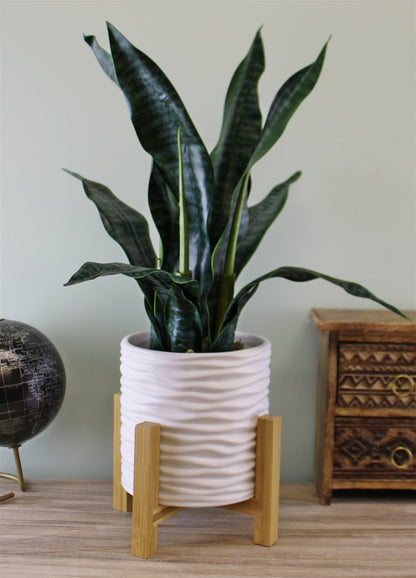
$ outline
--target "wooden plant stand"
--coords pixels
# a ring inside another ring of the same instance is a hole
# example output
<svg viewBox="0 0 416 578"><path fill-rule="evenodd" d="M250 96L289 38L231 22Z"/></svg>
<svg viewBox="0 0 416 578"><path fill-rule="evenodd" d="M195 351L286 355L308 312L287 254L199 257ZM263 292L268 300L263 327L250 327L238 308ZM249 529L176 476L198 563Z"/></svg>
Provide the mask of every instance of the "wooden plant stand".
<svg viewBox="0 0 416 578"><path fill-rule="evenodd" d="M121 485L120 416L120 393L114 395L114 460L113 505L114 509L126 512L132 510L132 554L139 557L148 558L157 552L158 525L185 508L169 506L159 504L159 470L161 425L156 423L144 422L136 426L135 435L135 447L134 496L129 495ZM257 429L256 472L256 488L254 498L241 502L220 507L254 516L254 543L265 546L272 546L278 539L278 513L279 499L281 420L280 416L264 415L258 418Z"/></svg>

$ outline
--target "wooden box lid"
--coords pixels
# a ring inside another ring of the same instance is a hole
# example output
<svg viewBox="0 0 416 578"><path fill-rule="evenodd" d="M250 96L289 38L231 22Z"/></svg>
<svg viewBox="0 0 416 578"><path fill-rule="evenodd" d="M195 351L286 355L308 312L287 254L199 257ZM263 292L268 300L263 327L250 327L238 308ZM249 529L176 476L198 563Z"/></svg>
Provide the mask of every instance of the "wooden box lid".
<svg viewBox="0 0 416 578"><path fill-rule="evenodd" d="M383 309L379 310L339 309L320 309L314 308L310 310L310 317L316 326L321 331L374 331L398 333L416 336L416 311L406 311L402 312L411 319L406 319L388 310Z"/></svg>

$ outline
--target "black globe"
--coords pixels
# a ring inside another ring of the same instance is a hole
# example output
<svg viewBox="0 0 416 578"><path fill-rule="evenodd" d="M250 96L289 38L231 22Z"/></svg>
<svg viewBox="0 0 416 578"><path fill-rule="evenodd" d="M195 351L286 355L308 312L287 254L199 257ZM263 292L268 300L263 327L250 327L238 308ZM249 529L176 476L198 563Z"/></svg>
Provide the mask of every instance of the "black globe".
<svg viewBox="0 0 416 578"><path fill-rule="evenodd" d="M16 321L0 319L0 446L15 447L38 434L55 418L62 404L64 397L66 380L63 362L56 348L45 335L33 327L24 323Z"/></svg>

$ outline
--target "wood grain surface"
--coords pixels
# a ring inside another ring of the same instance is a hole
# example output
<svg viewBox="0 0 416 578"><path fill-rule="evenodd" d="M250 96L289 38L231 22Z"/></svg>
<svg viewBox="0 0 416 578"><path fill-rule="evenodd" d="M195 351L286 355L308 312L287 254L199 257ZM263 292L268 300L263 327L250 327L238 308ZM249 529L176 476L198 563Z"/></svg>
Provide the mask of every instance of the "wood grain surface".
<svg viewBox="0 0 416 578"><path fill-rule="evenodd" d="M216 508L187 509L162 524L159 528L158 553L147 561L130 555L131 533L131 513L120 512L112 509L112 484L108 482L49 480L28 480L28 491L23 494L12 481L1 480L0 493L15 492L15 497L0 504L1 537L0 542L0 578L21 577L55 578L63 576L78 577L145 577L204 576L267 577L340 578L354 576L362 578L414 578L416 574L416 505L414 492L379 493L375 492L336 492L331 507L321 506L312 485L281 484L279 541L269 548L252 544L253 520L251 516Z"/></svg>
<svg viewBox="0 0 416 578"><path fill-rule="evenodd" d="M310 317L319 330L324 331L341 331L346 330L351 331L369 331L369 323L373 326L374 331L385 332L390 335L396 332L405 334L414 335L416 327L416 311L403 311L409 319L405 319L390 311L385 309L366 310L348 309L317 309L315 308L310 310Z"/></svg>

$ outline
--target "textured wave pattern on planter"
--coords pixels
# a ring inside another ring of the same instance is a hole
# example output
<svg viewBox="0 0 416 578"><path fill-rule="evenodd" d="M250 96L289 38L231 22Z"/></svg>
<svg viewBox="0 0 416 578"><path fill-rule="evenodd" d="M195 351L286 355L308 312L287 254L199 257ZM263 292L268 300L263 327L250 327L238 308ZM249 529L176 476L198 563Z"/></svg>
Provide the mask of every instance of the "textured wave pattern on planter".
<svg viewBox="0 0 416 578"><path fill-rule="evenodd" d="M162 425L161 446L159 502L166 505L196 507L225 505L245 500L253 496L255 489L255 454L257 417L268 412L269 404L270 360L271 348L269 340L247 334L238 334L245 344L244 350L223 353L185 354L152 351L147 348L149 335L145 332L125 337L121 344L121 417L122 486L133 495L134 465L134 433L136 424L145 421L157 422Z"/></svg>

